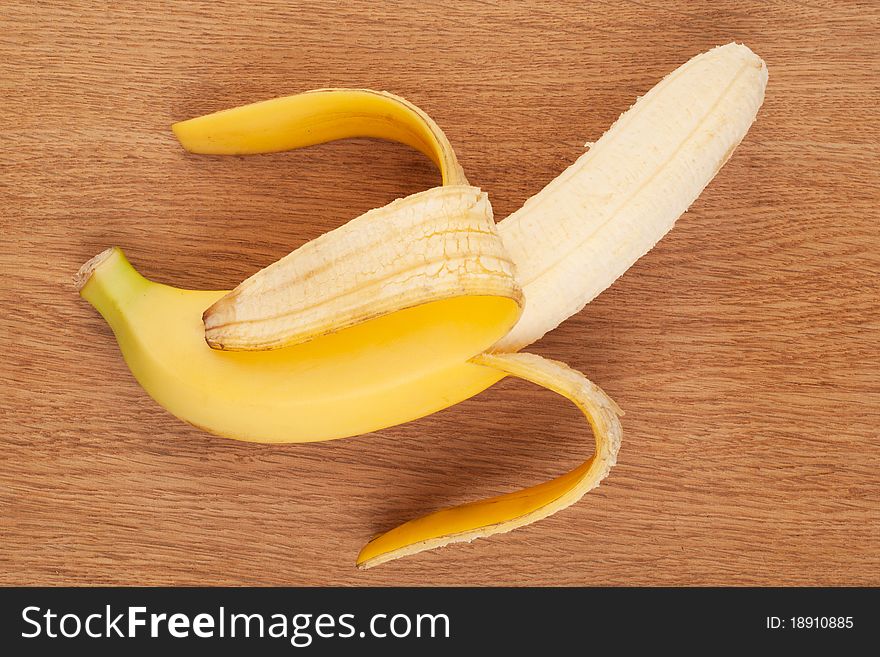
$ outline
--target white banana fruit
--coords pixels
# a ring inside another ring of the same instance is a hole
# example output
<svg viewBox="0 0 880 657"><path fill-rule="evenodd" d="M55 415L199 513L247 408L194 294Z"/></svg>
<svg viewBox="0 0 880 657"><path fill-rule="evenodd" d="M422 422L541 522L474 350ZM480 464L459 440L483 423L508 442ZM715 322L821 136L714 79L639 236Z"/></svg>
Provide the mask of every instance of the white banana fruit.
<svg viewBox="0 0 880 657"><path fill-rule="evenodd" d="M515 351L537 340L578 311L609 286L663 237L718 172L748 131L762 103L768 75L765 63L746 46L733 43L700 54L667 76L620 117L611 128L570 167L498 225L500 235L517 268L517 276L525 295L525 308L517 325L493 349L499 352Z"/></svg>

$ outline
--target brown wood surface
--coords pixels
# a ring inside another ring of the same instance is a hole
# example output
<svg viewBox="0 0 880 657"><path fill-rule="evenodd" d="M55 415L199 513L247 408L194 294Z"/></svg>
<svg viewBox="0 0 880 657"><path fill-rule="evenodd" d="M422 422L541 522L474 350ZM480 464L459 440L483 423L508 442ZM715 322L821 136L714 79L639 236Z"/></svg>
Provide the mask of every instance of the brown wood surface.
<svg viewBox="0 0 880 657"><path fill-rule="evenodd" d="M136 3L110 10L101 2L4 2L0 12L0 340L0 584L666 584L880 584L880 318L880 225L878 221L878 12L876 2L640 2L335 4L282 2ZM411 557L364 573L353 568L355 555L369 536L429 510L514 489L549 478L585 459L590 447L582 417L562 399L523 383L505 382L472 400L419 422L352 439L302 446L251 445L217 438L177 421L149 398L130 376L107 326L73 289L72 276L82 262L109 245L120 245L144 274L182 287L226 288L308 240L374 206L435 184L438 175L421 156L399 145L357 140L272 156L231 158L187 156L168 130L171 122L248 102L324 86L365 86L403 94L433 115L457 148L470 180L489 191L497 217L504 217L559 173L637 97L690 56L736 38L766 58L771 76L766 102L745 142L675 230L597 301L532 348L536 352L566 361L603 386L627 412L619 463L603 486L567 511L514 533Z"/></svg>

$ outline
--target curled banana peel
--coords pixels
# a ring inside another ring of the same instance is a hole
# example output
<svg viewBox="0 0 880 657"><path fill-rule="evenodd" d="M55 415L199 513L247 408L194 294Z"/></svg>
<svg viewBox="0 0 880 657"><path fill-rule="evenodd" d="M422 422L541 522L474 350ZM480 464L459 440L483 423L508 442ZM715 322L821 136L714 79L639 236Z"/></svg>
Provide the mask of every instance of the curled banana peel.
<svg viewBox="0 0 880 657"><path fill-rule="evenodd" d="M296 95L263 101L210 114L174 124L172 130L184 148L193 153L232 155L257 154L286 151L348 138L365 137L399 142L420 151L432 160L440 171L443 185L467 185L468 181L446 136L430 116L406 99L386 92L363 89L328 88L309 91Z"/></svg>
<svg viewBox="0 0 880 657"><path fill-rule="evenodd" d="M579 372L562 363L526 353L509 354L484 354L474 357L471 362L481 366L529 381L566 397L580 409L591 426L595 441L595 453L584 463L570 472L554 479L523 490L439 511L408 522L373 539L362 550L357 559L358 567L364 569L401 557L457 542L469 542L476 539L510 531L545 518L575 503L586 493L597 486L616 462L621 440L622 431L618 416L624 414L611 398Z"/></svg>
<svg viewBox="0 0 880 657"><path fill-rule="evenodd" d="M439 166L444 184L374 210L307 244L249 278L231 292L187 291L159 284L139 276L118 248L109 249L84 265L79 274L80 293L98 309L111 326L130 369L149 394L178 417L217 434L249 441L304 442L362 434L421 417L469 398L508 375L523 378L570 398L593 427L595 455L570 473L522 491L429 514L376 537L365 546L356 563L363 568L443 545L504 532L556 513L597 485L615 462L621 435L617 406L596 386L564 364L516 351L540 338L606 288L665 234L725 162L751 125L764 97L766 65L744 45L728 44L691 59L636 103L593 147L519 210L496 226L486 194L469 185L444 134L424 112L394 95L364 90L321 90L238 108L176 124L173 130L184 147L198 153L239 154L287 150L347 137L365 136L401 141L428 155Z"/></svg>

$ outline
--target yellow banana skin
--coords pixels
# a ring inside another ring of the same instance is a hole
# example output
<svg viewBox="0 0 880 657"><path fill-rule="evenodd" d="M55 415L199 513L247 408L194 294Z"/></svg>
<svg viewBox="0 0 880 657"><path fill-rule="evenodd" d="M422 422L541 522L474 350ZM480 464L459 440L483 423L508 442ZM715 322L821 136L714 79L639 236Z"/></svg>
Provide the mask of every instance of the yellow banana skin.
<svg viewBox="0 0 880 657"><path fill-rule="evenodd" d="M522 305L522 293L514 274L514 268L498 234L487 195L477 188L464 185L446 185L417 193L372 210L311 241L242 282L237 288L207 309L203 316L205 339L212 348L239 351L274 349L301 343L397 311L456 296L507 296Z"/></svg>
<svg viewBox="0 0 880 657"><path fill-rule="evenodd" d="M240 155L286 151L346 138L361 137L377 138L406 144L428 156L439 167L444 185L468 184L466 177L446 136L436 123L422 110L405 99L386 92L363 89L345 89L327 88L251 104L176 123L172 129L183 147L192 153Z"/></svg>
<svg viewBox="0 0 880 657"><path fill-rule="evenodd" d="M568 398L581 410L591 427L595 441L595 453L574 470L554 479L523 490L442 510L408 522L373 539L360 552L357 561L358 568L366 569L394 559L458 542L470 542L476 539L507 532L545 518L574 503L599 484L616 462L622 434L618 417L623 412L604 392L580 373L559 362L546 359L533 354L518 353L514 354L483 354L472 359L472 363L490 371L518 377L544 387Z"/></svg>
<svg viewBox="0 0 880 657"><path fill-rule="evenodd" d="M142 387L161 405L185 421L216 434L242 440L265 442L311 442L357 435L415 419L448 406L450 398L461 394L462 375L468 375L467 359L490 346L513 325L520 313L517 301L504 297L460 296L402 310L302 344L271 351L231 352L211 349L205 341L202 312L227 292L183 290L147 280L134 270L119 248L112 248L99 255L83 269L81 295L97 309L112 328L128 366ZM488 370L471 377L473 395L500 378Z"/></svg>

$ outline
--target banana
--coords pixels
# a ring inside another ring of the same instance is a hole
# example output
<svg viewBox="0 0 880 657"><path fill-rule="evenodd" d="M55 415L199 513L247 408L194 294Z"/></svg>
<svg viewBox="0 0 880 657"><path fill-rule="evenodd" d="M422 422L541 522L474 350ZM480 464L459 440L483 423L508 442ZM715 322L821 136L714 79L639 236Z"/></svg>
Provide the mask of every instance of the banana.
<svg viewBox="0 0 880 657"><path fill-rule="evenodd" d="M439 166L444 185L373 211L304 246L243 282L232 293L181 290L146 280L133 269L119 249L109 249L85 265L78 276L81 293L108 320L133 375L157 401L179 417L215 433L245 440L298 443L360 434L421 417L471 397L506 376L520 377L568 397L582 410L594 430L595 455L568 474L526 490L445 510L405 524L371 540L357 559L363 569L418 551L510 530L552 514L597 485L615 462L621 434L616 404L582 375L562 364L515 351L536 340L588 303L653 246L707 185L748 130L762 101L767 79L765 64L745 46L730 44L692 58L632 106L587 153L495 229L486 195L469 186L446 137L422 110L389 94L359 90L321 90L243 107L176 124L173 129L183 146L196 153L239 154L285 150L355 135L399 140L427 154Z"/></svg>

